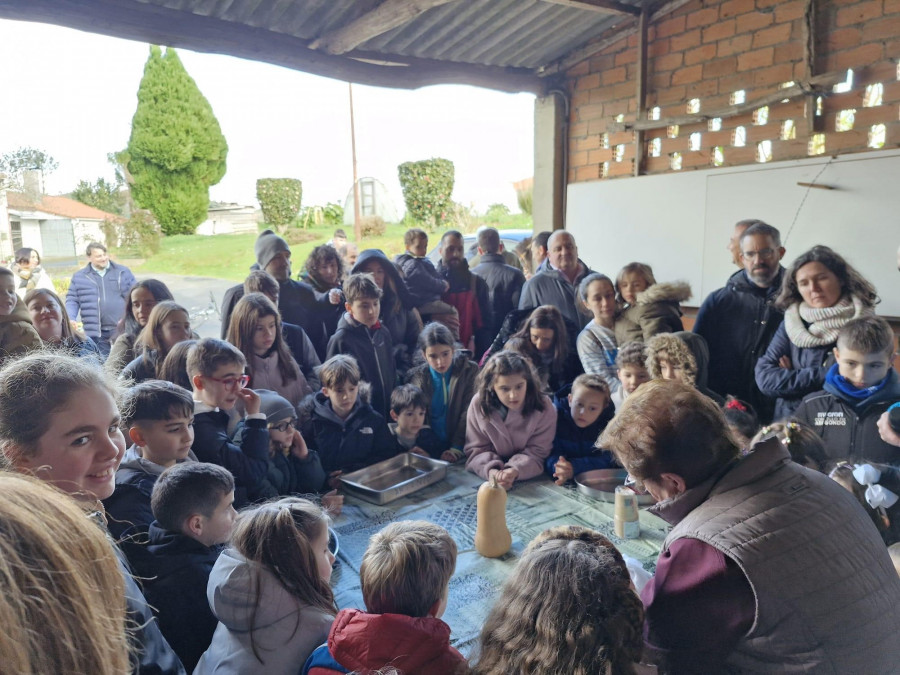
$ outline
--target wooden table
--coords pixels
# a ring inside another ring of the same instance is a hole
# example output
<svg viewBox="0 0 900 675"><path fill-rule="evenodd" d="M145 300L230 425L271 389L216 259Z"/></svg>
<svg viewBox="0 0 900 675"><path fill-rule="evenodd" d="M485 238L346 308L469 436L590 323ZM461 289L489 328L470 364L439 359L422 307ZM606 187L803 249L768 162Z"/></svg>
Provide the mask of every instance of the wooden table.
<svg viewBox="0 0 900 675"><path fill-rule="evenodd" d="M458 545L459 553L456 571L450 583L449 605L443 619L451 626L453 644L465 654L469 652L502 585L527 543L542 531L554 525L575 524L589 527L606 535L624 553L640 561L652 573L667 530L665 523L645 510L641 511L641 538L629 540L618 539L613 532L613 504L596 500L580 493L573 487L559 487L545 476L516 484L508 494L507 523L513 539L512 551L497 559L484 558L473 549L476 521L476 491L483 481L459 465L449 467L446 479L409 496L379 507L347 494L343 511L333 526L339 537L339 562L331 579L339 608L364 608L359 582L359 567L370 536L388 523L400 520L427 520L446 528Z"/></svg>

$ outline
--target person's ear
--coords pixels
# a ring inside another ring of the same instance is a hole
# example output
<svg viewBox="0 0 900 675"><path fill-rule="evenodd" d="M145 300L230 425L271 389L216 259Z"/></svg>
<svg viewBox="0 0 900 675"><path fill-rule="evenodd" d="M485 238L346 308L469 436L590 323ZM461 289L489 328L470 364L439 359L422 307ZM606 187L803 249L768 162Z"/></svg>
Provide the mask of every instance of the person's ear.
<svg viewBox="0 0 900 675"><path fill-rule="evenodd" d="M185 521L184 527L188 534L198 539L202 534L204 522L204 517L200 514L191 514Z"/></svg>
<svg viewBox="0 0 900 675"><path fill-rule="evenodd" d="M674 496L682 494L687 490L686 483L683 477L674 473L662 473L658 479L660 482L665 481L666 483L667 491Z"/></svg>
<svg viewBox="0 0 900 675"><path fill-rule="evenodd" d="M321 389L321 394L322 392L325 397L329 397L329 391L328 387L323 386Z"/></svg>
<svg viewBox="0 0 900 675"><path fill-rule="evenodd" d="M835 360L840 360L839 348L835 347L832 349Z"/></svg>
<svg viewBox="0 0 900 675"><path fill-rule="evenodd" d="M345 308L347 312L351 312L351 303L349 302L345 302Z"/></svg>
<svg viewBox="0 0 900 675"><path fill-rule="evenodd" d="M777 249L779 254L778 260L780 261L784 256L786 252L786 248L782 246Z"/></svg>
<svg viewBox="0 0 900 675"><path fill-rule="evenodd" d="M397 413L392 408L390 411L390 416L393 421L397 422L399 417Z"/></svg>
<svg viewBox="0 0 900 675"><path fill-rule="evenodd" d="M196 374L191 377L191 381L192 385L196 391L202 391L204 387L203 388L202 374Z"/></svg>
<svg viewBox="0 0 900 675"><path fill-rule="evenodd" d="M571 406L573 398L572 394L571 393L567 396L567 400L570 406Z"/></svg>
<svg viewBox="0 0 900 675"><path fill-rule="evenodd" d="M146 445L146 443L142 433L138 426L131 426L128 430L128 435L131 441L137 446L142 447Z"/></svg>

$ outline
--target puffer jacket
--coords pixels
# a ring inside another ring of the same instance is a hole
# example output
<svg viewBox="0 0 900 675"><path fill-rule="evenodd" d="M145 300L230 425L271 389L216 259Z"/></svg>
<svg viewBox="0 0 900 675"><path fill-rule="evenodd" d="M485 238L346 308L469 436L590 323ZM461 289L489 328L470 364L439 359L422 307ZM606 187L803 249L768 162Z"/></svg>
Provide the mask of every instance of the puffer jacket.
<svg viewBox="0 0 900 675"><path fill-rule="evenodd" d="M95 271L90 263L73 274L65 301L66 309L71 319L81 318L85 334L94 339L99 338L104 331L108 336L113 333L119 320L124 316L127 297L136 280L130 269L109 260L107 272L102 277Z"/></svg>
<svg viewBox="0 0 900 675"><path fill-rule="evenodd" d="M572 464L574 476L587 471L619 467L610 451L599 448L596 444L600 435L615 415L615 406L610 402L593 424L583 428L577 425L572 416L568 397L571 392L571 386L567 386L555 393L553 401L557 411L556 432L553 441L553 448L550 455L546 458L544 465L546 474L553 476L556 464L561 456Z"/></svg>
<svg viewBox="0 0 900 675"><path fill-rule="evenodd" d="M397 256L396 261L405 277L408 290L416 307L439 300L444 291L444 282L431 260L426 257L419 258L408 253L404 253Z"/></svg>
<svg viewBox="0 0 900 675"><path fill-rule="evenodd" d="M690 286L687 282L668 282L654 284L637 294L634 305L628 306L615 320L615 333L617 344L622 345L633 340L648 341L654 334L683 331L683 325L681 319L682 313L679 304L690 298L692 294Z"/></svg>

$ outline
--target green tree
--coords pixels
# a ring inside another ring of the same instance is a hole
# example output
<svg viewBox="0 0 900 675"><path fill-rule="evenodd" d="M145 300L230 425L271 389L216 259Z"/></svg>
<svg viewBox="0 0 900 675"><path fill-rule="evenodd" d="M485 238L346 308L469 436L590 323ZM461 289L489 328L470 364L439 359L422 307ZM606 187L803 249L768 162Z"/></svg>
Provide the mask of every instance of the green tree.
<svg viewBox="0 0 900 675"><path fill-rule="evenodd" d="M24 146L0 156L0 173L7 175L3 185L12 189L21 190L23 186L23 171L30 169L39 169L45 177L58 168L58 162L51 156L43 150Z"/></svg>
<svg viewBox="0 0 900 675"><path fill-rule="evenodd" d="M439 158L405 163L398 166L399 178L408 212L414 220L433 228L444 224L451 217L452 203L451 196L454 184L454 165L450 160Z"/></svg>
<svg viewBox="0 0 900 675"><path fill-rule="evenodd" d="M135 204L153 212L164 234L192 234L198 225L205 220L209 203L208 188L221 180L226 170L227 144L210 105L186 71L174 49L167 48L164 55L159 46L151 46L150 53L138 91L138 105L132 121L132 131L126 151L119 156L126 170Z"/></svg>
<svg viewBox="0 0 900 675"><path fill-rule="evenodd" d="M106 212L120 215L124 212L125 197L121 190L121 182L112 182L100 177L93 183L84 180L80 181L74 190L70 193L70 197L75 200Z"/></svg>

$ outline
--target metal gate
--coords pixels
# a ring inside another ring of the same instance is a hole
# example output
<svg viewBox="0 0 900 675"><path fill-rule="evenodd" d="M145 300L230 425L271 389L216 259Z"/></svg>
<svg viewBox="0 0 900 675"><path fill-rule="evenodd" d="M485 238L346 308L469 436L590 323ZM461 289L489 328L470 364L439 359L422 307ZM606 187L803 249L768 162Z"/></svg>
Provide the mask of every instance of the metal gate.
<svg viewBox="0 0 900 675"><path fill-rule="evenodd" d="M76 255L73 227L72 221L67 219L42 220L40 227L42 244L41 256L50 258L59 257L70 257Z"/></svg>

